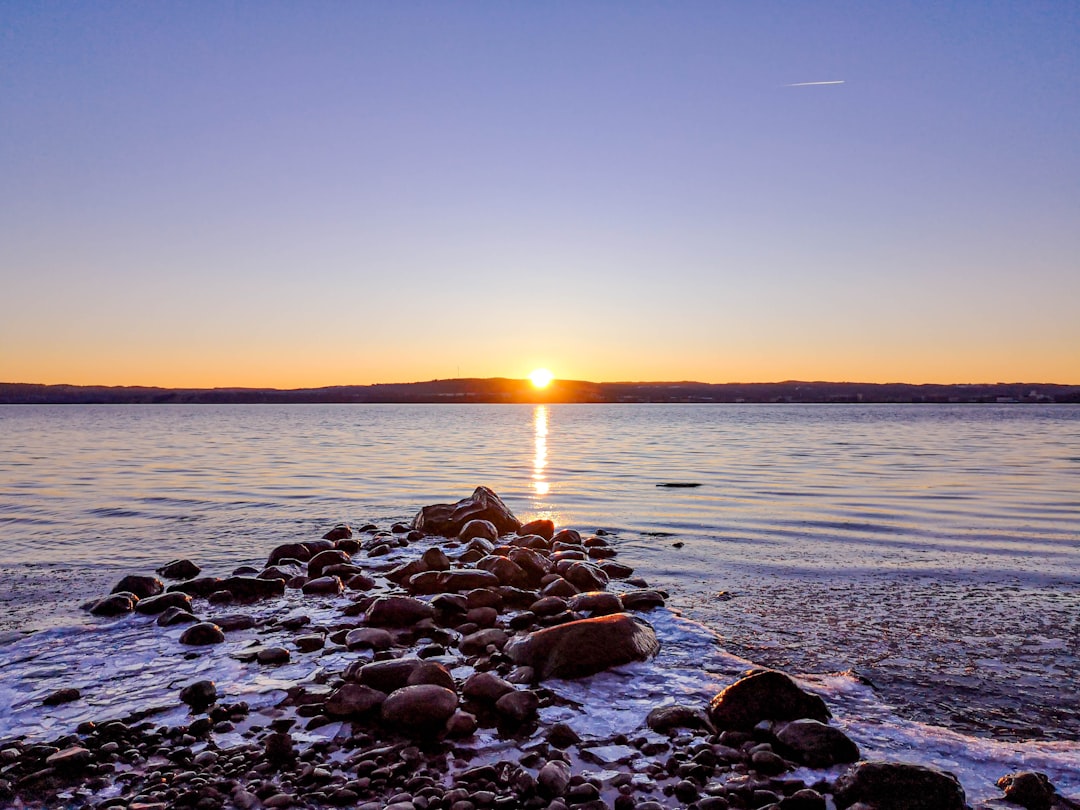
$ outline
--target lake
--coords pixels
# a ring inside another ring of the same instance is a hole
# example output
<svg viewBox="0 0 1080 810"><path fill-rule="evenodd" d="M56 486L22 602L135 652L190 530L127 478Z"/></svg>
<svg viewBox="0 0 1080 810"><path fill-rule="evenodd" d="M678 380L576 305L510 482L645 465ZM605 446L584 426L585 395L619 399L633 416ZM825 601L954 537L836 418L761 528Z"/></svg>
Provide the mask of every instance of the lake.
<svg viewBox="0 0 1080 810"><path fill-rule="evenodd" d="M0 656L8 680L44 678L27 663L49 646L50 671L75 664L76 651L57 651L55 641L103 624L78 610L81 602L107 592L124 573L147 573L171 559L188 556L212 574L264 559L273 545L320 536L337 522L388 528L430 503L458 500L482 483L497 491L520 519L551 518L560 526L609 531L623 561L670 594L670 604L738 658L819 678L839 701L874 702L887 717L935 730L960 748L1046 743L1036 749L1080 766L1080 687L1074 674L1080 670L1080 405L645 405L0 406L1 631L39 631L28 637L8 632ZM0 714L0 737L16 731L26 714ZM871 684L855 700L852 684Z"/></svg>

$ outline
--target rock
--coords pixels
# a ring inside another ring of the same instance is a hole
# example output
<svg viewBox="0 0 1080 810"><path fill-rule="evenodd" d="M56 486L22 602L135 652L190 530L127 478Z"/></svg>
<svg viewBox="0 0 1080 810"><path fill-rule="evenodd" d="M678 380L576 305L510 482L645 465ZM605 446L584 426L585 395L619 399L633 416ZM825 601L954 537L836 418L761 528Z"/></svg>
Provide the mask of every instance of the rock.
<svg viewBox="0 0 1080 810"><path fill-rule="evenodd" d="M267 736L264 743L267 760L274 765L286 764L295 760L297 755L291 735L286 732L274 732Z"/></svg>
<svg viewBox="0 0 1080 810"><path fill-rule="evenodd" d="M409 684L409 678L416 670L420 668L423 662L414 658L401 658L362 664L355 672L355 677L361 683L381 692L388 694ZM347 678L352 670L346 670Z"/></svg>
<svg viewBox="0 0 1080 810"><path fill-rule="evenodd" d="M572 584L560 576L554 576L541 590L542 596L555 596L566 599L578 594L579 590Z"/></svg>
<svg viewBox="0 0 1080 810"><path fill-rule="evenodd" d="M788 676L780 672L771 670L756 673L735 682L713 698L708 707L708 718L717 729L749 730L762 720L787 721L807 718L825 722L831 715L823 700L818 696L804 691Z"/></svg>
<svg viewBox="0 0 1080 810"><path fill-rule="evenodd" d="M357 574L347 579L346 586L349 590L365 591L372 589L376 584L375 580L371 577L365 574Z"/></svg>
<svg viewBox="0 0 1080 810"><path fill-rule="evenodd" d="M92 615L107 617L112 617L131 613L136 607L138 597L128 593L116 593L91 603L89 610Z"/></svg>
<svg viewBox="0 0 1080 810"><path fill-rule="evenodd" d="M498 542L499 538L499 531L491 521L479 519L475 519L469 521L463 525L458 535L458 539L463 542L467 542L473 539L478 538L482 539L494 544Z"/></svg>
<svg viewBox="0 0 1080 810"><path fill-rule="evenodd" d="M216 684L210 680L199 680L181 689L180 694L180 700L195 711L200 712L217 701L217 695Z"/></svg>
<svg viewBox="0 0 1080 810"><path fill-rule="evenodd" d="M451 717L447 722L446 727L446 734L452 737L467 737L472 735L476 731L478 724L476 717L470 713L458 710Z"/></svg>
<svg viewBox="0 0 1080 810"><path fill-rule="evenodd" d="M479 519L491 522L499 534L514 532L522 525L496 494L488 488L481 486L476 489L471 496L453 504L439 504L423 507L412 521L413 529L436 535L455 538L468 521Z"/></svg>
<svg viewBox="0 0 1080 810"><path fill-rule="evenodd" d="M345 644L348 650L352 651L360 649L387 650L393 645L393 639L389 632L381 628L367 627L352 629L345 635Z"/></svg>
<svg viewBox="0 0 1080 810"><path fill-rule="evenodd" d="M312 554L308 547L300 543L291 543L280 545L273 549L268 558L266 565L268 567L274 566L282 560L291 559L301 562L306 562L311 559Z"/></svg>
<svg viewBox="0 0 1080 810"><path fill-rule="evenodd" d="M811 768L825 768L840 763L852 763L859 760L860 754L857 745L838 729L811 719L800 719L786 724L777 733L778 740L791 754L796 761Z"/></svg>
<svg viewBox="0 0 1080 810"><path fill-rule="evenodd" d="M612 579L625 579L629 577L633 574L633 567L617 562L608 560L599 563L599 567Z"/></svg>
<svg viewBox="0 0 1080 810"><path fill-rule="evenodd" d="M450 569L450 561L446 554L439 547L433 547L425 551L421 558L422 563L425 565L427 570L436 571L445 571Z"/></svg>
<svg viewBox="0 0 1080 810"><path fill-rule="evenodd" d="M780 810L826 810L827 806L827 802L823 796L815 790L808 788L804 788L796 791L783 799L780 803Z"/></svg>
<svg viewBox="0 0 1080 810"><path fill-rule="evenodd" d="M530 585L538 586L542 577L551 572L552 564L550 559L534 550L526 548L512 548L509 553L509 559L525 571L530 580Z"/></svg>
<svg viewBox="0 0 1080 810"><path fill-rule="evenodd" d="M155 577L149 576L129 575L122 578L120 582L110 592L114 594L124 592L133 594L140 599L158 595L164 591L164 584Z"/></svg>
<svg viewBox="0 0 1080 810"><path fill-rule="evenodd" d="M190 612L178 607L170 607L160 614L156 622L160 626L164 627L173 626L179 624L188 624L198 622L198 618Z"/></svg>
<svg viewBox="0 0 1080 810"><path fill-rule="evenodd" d="M459 649L461 653L468 656L485 654L488 646L493 646L501 650L510 638L506 632L498 628L487 628L463 637L459 643Z"/></svg>
<svg viewBox="0 0 1080 810"><path fill-rule="evenodd" d="M659 733L666 733L677 728L709 729L710 725L704 711L700 708L679 704L671 704L654 708L647 716L646 721L649 728Z"/></svg>
<svg viewBox="0 0 1080 810"><path fill-rule="evenodd" d="M298 651L303 653L316 651L324 648L325 644L325 638L320 634L316 633L297 636L293 641Z"/></svg>
<svg viewBox="0 0 1080 810"><path fill-rule="evenodd" d="M208 622L200 622L186 629L181 635L179 641L183 644L197 646L209 645L223 642L225 640L224 633L218 625Z"/></svg>
<svg viewBox="0 0 1080 810"><path fill-rule="evenodd" d="M455 692L440 686L429 684L402 687L388 696L382 706L382 721L392 727L402 727L409 730L429 730L442 729L458 708L458 698Z"/></svg>
<svg viewBox="0 0 1080 810"><path fill-rule="evenodd" d="M495 702L495 710L503 717L516 724L521 724L534 717L538 711L539 700L534 692L526 690L514 690L505 694Z"/></svg>
<svg viewBox="0 0 1080 810"><path fill-rule="evenodd" d="M81 696L80 689L70 687L60 689L53 692L43 699L42 704L46 706L54 706L79 700Z"/></svg>
<svg viewBox="0 0 1080 810"><path fill-rule="evenodd" d="M1030 810L1048 810L1052 805L1056 789L1050 782L1046 774L1035 772L1021 772L1004 776L997 780L996 785L1004 791L1006 800L1014 804L1020 805Z"/></svg>
<svg viewBox="0 0 1080 810"><path fill-rule="evenodd" d="M664 596L657 591L649 589L639 589L621 594L619 598L622 603L625 610L630 610L647 611L657 607L662 607L665 603Z"/></svg>
<svg viewBox="0 0 1080 810"><path fill-rule="evenodd" d="M265 665L281 665L287 663L291 660L291 653L285 648L277 646L273 646L259 650L256 656L258 663Z"/></svg>
<svg viewBox="0 0 1080 810"><path fill-rule="evenodd" d="M581 592L602 591L609 582L607 575L598 567L586 562L575 562L568 567L564 577Z"/></svg>
<svg viewBox="0 0 1080 810"><path fill-rule="evenodd" d="M546 519L537 519L524 524L517 529L518 536L537 535L548 541L551 540L554 534L554 525L553 521Z"/></svg>
<svg viewBox="0 0 1080 810"><path fill-rule="evenodd" d="M427 603L412 597L400 596L378 597L369 607L366 614L366 620L369 625L392 627L408 627L420 621L434 616L434 609Z"/></svg>
<svg viewBox="0 0 1080 810"><path fill-rule="evenodd" d="M537 778L537 790L542 797L552 799L564 796L569 787L571 776L571 770L569 764L560 760L550 760L540 768Z"/></svg>
<svg viewBox="0 0 1080 810"><path fill-rule="evenodd" d="M650 626L628 614L619 614L572 621L534 632L509 644L506 650L512 661L520 666L531 666L541 679L550 677L567 678L584 677L614 666L647 659L657 653L660 646L654 631Z"/></svg>
<svg viewBox="0 0 1080 810"><path fill-rule="evenodd" d="M606 591L591 591L571 597L566 604L569 609L587 616L600 616L623 612L624 608L618 596Z"/></svg>
<svg viewBox="0 0 1080 810"><path fill-rule="evenodd" d="M328 549L318 553L309 560L307 567L308 576L315 578L321 577L325 568L333 565L350 563L351 559L350 555L340 550L334 549Z"/></svg>
<svg viewBox="0 0 1080 810"><path fill-rule="evenodd" d="M952 774L923 766L877 761L864 761L855 765L835 781L834 796L837 807L843 810L858 802L873 806L877 810L965 810L965 794L958 780Z"/></svg>
<svg viewBox="0 0 1080 810"><path fill-rule="evenodd" d="M456 691L456 685L453 677L448 669L441 663L425 660L411 672L405 685L435 684Z"/></svg>
<svg viewBox="0 0 1080 810"><path fill-rule="evenodd" d="M285 591L285 583L277 579L261 579L257 577L239 576L231 576L220 581L219 588L227 591L239 600L255 600L283 595Z"/></svg>
<svg viewBox="0 0 1080 810"><path fill-rule="evenodd" d="M324 707L326 714L333 717L356 717L368 714L381 707L387 696L384 692L363 685L352 683L346 683L338 689L326 700Z"/></svg>
<svg viewBox="0 0 1080 810"><path fill-rule="evenodd" d="M340 540L349 539L353 537L353 530L346 524L339 524L324 535L322 539L332 542L336 542Z"/></svg>
<svg viewBox="0 0 1080 810"><path fill-rule="evenodd" d="M159 614L172 607L176 607L190 612L192 607L191 597L187 593L177 592L164 593L144 599L140 599L135 606L136 611L145 615L152 615Z"/></svg>
<svg viewBox="0 0 1080 810"><path fill-rule="evenodd" d="M342 581L337 575L332 576L324 576L309 580L303 585L302 590L305 595L337 595L343 592L344 588Z"/></svg>
<svg viewBox="0 0 1080 810"><path fill-rule="evenodd" d="M219 627L225 632L233 632L253 628L256 623L254 618L248 614L236 613L234 614L225 614L212 617L208 620Z"/></svg>
<svg viewBox="0 0 1080 810"><path fill-rule="evenodd" d="M167 592L181 592L186 593L194 597L207 597L211 594L222 589L222 580L218 577L199 577L170 585L167 589Z"/></svg>
<svg viewBox="0 0 1080 810"><path fill-rule="evenodd" d="M172 561L157 569L157 573L168 579L191 579L197 577L201 570L199 566L187 559L178 559Z"/></svg>
<svg viewBox="0 0 1080 810"><path fill-rule="evenodd" d="M51 754L45 758L45 766L54 768L58 771L64 773L77 772L87 767L93 761L93 756L89 750L77 745L73 745Z"/></svg>
<svg viewBox="0 0 1080 810"><path fill-rule="evenodd" d="M484 557L476 563L477 569L487 571L495 575L500 584L518 587L527 587L530 582L530 577L522 568L506 557L492 555Z"/></svg>
<svg viewBox="0 0 1080 810"><path fill-rule="evenodd" d="M482 588L496 587L500 584L497 576L487 571L475 569L463 569L441 572L428 572L417 574L410 579L410 589L422 594L435 593L453 593Z"/></svg>
<svg viewBox="0 0 1080 810"><path fill-rule="evenodd" d="M514 686L491 672L477 672L468 677L462 687L462 695L467 698L487 703L494 703L505 694L514 691Z"/></svg>

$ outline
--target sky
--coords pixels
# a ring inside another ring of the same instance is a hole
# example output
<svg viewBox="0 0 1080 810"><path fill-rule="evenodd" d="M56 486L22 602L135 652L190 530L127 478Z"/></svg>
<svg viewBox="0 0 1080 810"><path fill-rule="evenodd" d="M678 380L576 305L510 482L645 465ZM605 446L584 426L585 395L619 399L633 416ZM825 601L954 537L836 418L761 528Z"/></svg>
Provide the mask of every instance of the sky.
<svg viewBox="0 0 1080 810"><path fill-rule="evenodd" d="M1080 382L1080 4L1068 2L431 2L43 3L0 0L0 381L111 385L307 387L468 377L524 377L539 366L566 380L628 381Z"/></svg>

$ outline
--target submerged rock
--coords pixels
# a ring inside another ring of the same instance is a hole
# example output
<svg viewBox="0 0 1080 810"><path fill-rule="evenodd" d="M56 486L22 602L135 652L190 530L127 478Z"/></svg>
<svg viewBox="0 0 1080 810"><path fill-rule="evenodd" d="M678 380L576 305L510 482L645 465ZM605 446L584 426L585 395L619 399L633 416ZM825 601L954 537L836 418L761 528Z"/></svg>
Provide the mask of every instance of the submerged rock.
<svg viewBox="0 0 1080 810"><path fill-rule="evenodd" d="M659 651L660 644L652 628L644 622L626 613L576 620L537 631L507 645L506 650L512 661L520 666L532 667L538 678L580 678L619 665L648 659Z"/></svg>
<svg viewBox="0 0 1080 810"><path fill-rule="evenodd" d="M481 486L476 488L472 495L453 504L436 504L423 507L413 520L412 525L414 529L430 534L452 537L456 537L468 521L480 519L490 521L500 534L514 532L522 525L498 496L489 488Z"/></svg>

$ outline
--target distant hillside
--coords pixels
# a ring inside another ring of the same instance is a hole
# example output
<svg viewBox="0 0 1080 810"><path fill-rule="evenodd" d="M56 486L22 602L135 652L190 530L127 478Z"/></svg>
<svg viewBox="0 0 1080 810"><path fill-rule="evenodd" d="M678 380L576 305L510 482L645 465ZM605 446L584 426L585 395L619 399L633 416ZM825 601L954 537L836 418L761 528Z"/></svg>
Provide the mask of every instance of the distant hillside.
<svg viewBox="0 0 1080 810"><path fill-rule="evenodd" d="M285 390L240 388L180 389L0 383L0 404L162 404L410 403L650 403L777 403L888 403L1065 402L1080 403L1080 386L1037 383L927 385L814 382L789 381L774 383L631 382L599 383L556 380L547 389L537 390L526 380L494 378L439 380L425 382Z"/></svg>

